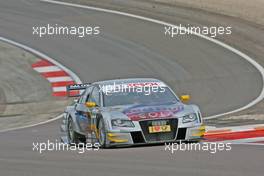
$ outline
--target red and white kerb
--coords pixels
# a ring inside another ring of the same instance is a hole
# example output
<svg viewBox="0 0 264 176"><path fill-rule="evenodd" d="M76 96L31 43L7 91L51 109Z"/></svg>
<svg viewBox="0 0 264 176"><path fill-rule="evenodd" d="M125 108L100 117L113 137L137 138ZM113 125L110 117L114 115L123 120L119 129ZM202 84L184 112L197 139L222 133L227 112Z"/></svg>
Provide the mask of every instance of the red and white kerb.
<svg viewBox="0 0 264 176"><path fill-rule="evenodd" d="M56 96L67 96L67 92L66 87L68 85L75 84L74 80L70 77L70 75L63 70L61 68L46 60L41 60L37 62L33 64L32 63L32 68L36 71L38 72L44 77L51 83L53 94L51 95Z"/></svg>

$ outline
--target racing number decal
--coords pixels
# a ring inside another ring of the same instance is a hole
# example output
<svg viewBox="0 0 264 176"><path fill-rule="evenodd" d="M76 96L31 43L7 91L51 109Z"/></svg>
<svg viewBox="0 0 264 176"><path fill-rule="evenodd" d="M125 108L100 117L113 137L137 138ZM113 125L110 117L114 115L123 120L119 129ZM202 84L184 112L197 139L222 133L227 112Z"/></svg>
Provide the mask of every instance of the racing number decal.
<svg viewBox="0 0 264 176"><path fill-rule="evenodd" d="M169 125L163 125L161 126L149 126L149 133L155 133L166 132L170 132L171 130L171 126Z"/></svg>

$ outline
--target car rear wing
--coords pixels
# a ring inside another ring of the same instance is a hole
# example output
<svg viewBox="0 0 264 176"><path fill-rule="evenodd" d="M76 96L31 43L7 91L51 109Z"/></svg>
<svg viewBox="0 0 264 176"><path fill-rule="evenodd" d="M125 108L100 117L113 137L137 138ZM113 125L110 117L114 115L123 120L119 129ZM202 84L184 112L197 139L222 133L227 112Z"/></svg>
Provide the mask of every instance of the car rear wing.
<svg viewBox="0 0 264 176"><path fill-rule="evenodd" d="M66 88L67 92L67 96L70 97L79 97L85 89L91 85L91 83L85 83L83 84L78 84L68 85Z"/></svg>

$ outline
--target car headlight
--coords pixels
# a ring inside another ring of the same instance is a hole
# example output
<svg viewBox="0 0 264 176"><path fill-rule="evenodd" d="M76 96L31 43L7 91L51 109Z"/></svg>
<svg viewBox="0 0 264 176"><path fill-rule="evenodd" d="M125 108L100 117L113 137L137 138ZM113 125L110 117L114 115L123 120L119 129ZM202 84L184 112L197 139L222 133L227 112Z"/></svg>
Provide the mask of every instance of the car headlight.
<svg viewBox="0 0 264 176"><path fill-rule="evenodd" d="M193 114L188 114L190 115L183 116L182 122L185 123L193 122L197 120L197 116L194 112Z"/></svg>
<svg viewBox="0 0 264 176"><path fill-rule="evenodd" d="M131 120L121 119L114 119L111 121L112 127L134 127L134 125L132 121Z"/></svg>

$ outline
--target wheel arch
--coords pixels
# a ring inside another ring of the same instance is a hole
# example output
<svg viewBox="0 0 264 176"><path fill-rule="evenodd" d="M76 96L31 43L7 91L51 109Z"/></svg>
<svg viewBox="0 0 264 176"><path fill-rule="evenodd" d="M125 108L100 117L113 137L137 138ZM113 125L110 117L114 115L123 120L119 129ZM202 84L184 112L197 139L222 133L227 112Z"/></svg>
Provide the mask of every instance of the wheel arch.
<svg viewBox="0 0 264 176"><path fill-rule="evenodd" d="M68 129L68 124L69 118L71 118L73 122L73 127L74 131L80 134L83 134L83 132L82 132L78 121L77 118L76 114L72 112L69 112L67 116L67 127Z"/></svg>

